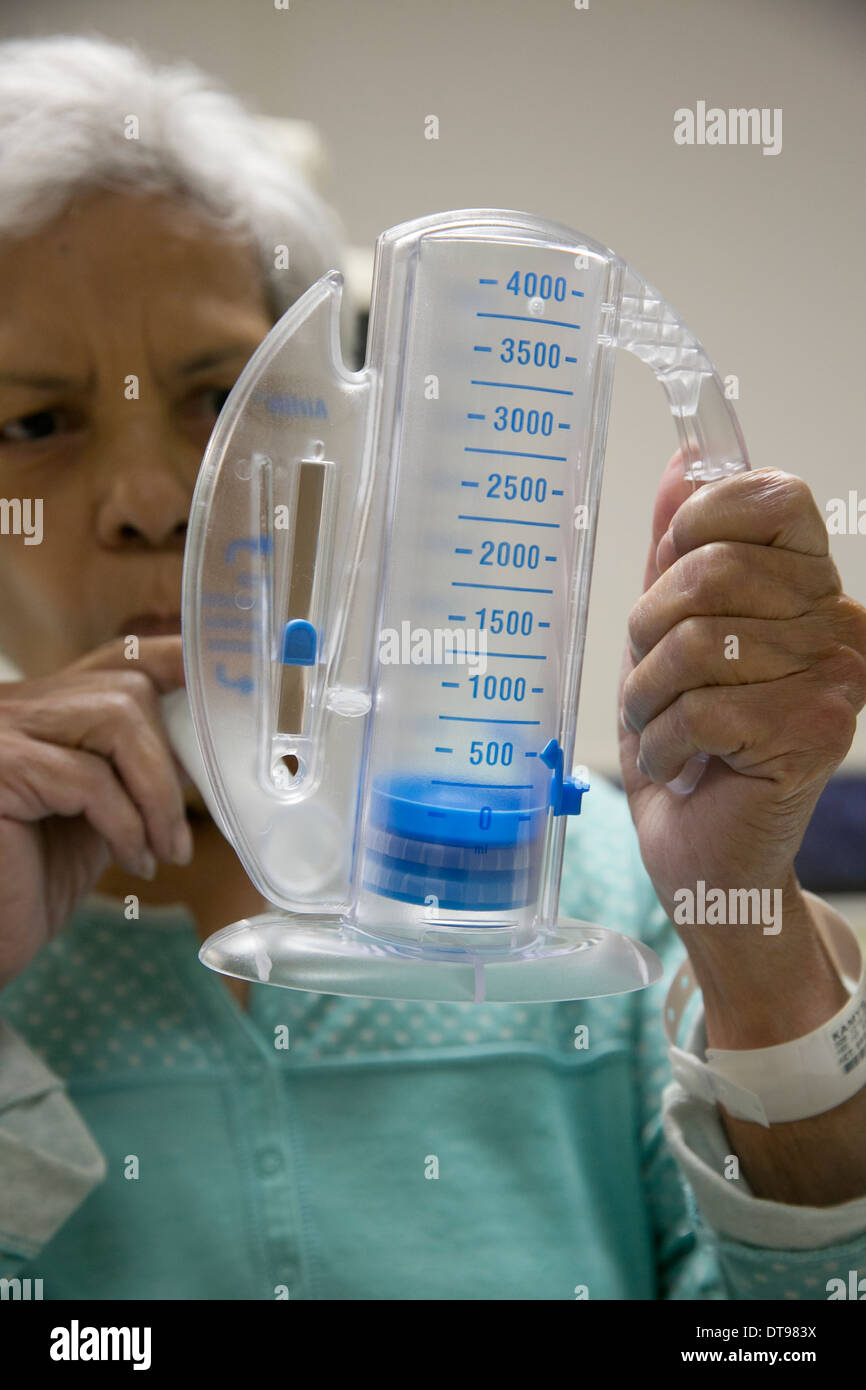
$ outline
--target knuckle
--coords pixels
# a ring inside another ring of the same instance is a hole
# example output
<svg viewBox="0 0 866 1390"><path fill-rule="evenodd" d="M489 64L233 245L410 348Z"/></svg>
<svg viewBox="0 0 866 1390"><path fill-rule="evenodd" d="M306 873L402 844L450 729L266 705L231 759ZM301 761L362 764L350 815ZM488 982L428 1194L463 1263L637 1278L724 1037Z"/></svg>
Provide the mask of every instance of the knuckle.
<svg viewBox="0 0 866 1390"><path fill-rule="evenodd" d="M816 507L811 489L801 476L780 469L766 468L758 470L753 470L751 474L753 489L757 492L762 506L771 506L784 511L805 506Z"/></svg>
<svg viewBox="0 0 866 1390"><path fill-rule="evenodd" d="M832 598L843 597L844 586L838 569L829 550L829 532L827 535L828 553L820 558L827 575L824 593Z"/></svg>
<svg viewBox="0 0 866 1390"><path fill-rule="evenodd" d="M642 598L634 605L628 617L627 624L627 634L631 646L640 652L644 651L647 628L647 615L645 602Z"/></svg>
<svg viewBox="0 0 866 1390"><path fill-rule="evenodd" d="M834 598L833 615L835 621L850 646L866 655L866 608L847 594L840 594Z"/></svg>
<svg viewBox="0 0 866 1390"><path fill-rule="evenodd" d="M781 527L795 519L808 518L816 535L821 535L826 543L827 533L825 519L808 483L798 475L778 471L769 473L759 504L772 509Z"/></svg>
<svg viewBox="0 0 866 1390"><path fill-rule="evenodd" d="M140 705L130 690L121 687L107 690L103 697L103 704L108 714L124 722L140 718L141 712Z"/></svg>
<svg viewBox="0 0 866 1390"><path fill-rule="evenodd" d="M669 667L679 670L683 669L687 670L697 665L703 652L707 649L708 643L707 625L704 619L698 616L690 615L679 622L668 632L666 640L666 655Z"/></svg>
<svg viewBox="0 0 866 1390"><path fill-rule="evenodd" d="M153 688L150 679L144 672L135 670L120 671L117 676L119 688L129 693L132 698L140 703L148 703L153 695Z"/></svg>
<svg viewBox="0 0 866 1390"><path fill-rule="evenodd" d="M120 672L117 677L105 691L105 698L110 708L120 719L141 722L143 716L152 714L156 701L155 693L149 679L143 672Z"/></svg>
<svg viewBox="0 0 866 1390"><path fill-rule="evenodd" d="M704 702L701 690L690 690L682 693L678 698L673 708L673 715L675 720L677 733L684 742L694 742L698 737L701 726L704 708Z"/></svg>
<svg viewBox="0 0 866 1390"><path fill-rule="evenodd" d="M804 509L818 510L810 487L802 477L789 473L781 473L777 478L777 494L783 507L797 510Z"/></svg>
<svg viewBox="0 0 866 1390"><path fill-rule="evenodd" d="M679 578L680 592L692 610L703 611L707 609L713 611L714 602L720 594L729 590L742 571L742 561L736 558L728 542L717 541L708 543L689 553L678 562L681 567Z"/></svg>
<svg viewBox="0 0 866 1390"><path fill-rule="evenodd" d="M819 673L822 679L840 694L850 690L854 695L861 694L866 698L866 658L858 651L847 645L839 645L819 665Z"/></svg>
<svg viewBox="0 0 866 1390"><path fill-rule="evenodd" d="M822 656L816 666L816 673L822 683L837 688L863 679L863 671L866 671L866 661L861 654L842 642L838 642Z"/></svg>
<svg viewBox="0 0 866 1390"><path fill-rule="evenodd" d="M636 681L636 672L631 672L623 682L621 696L621 704L628 713L635 700L637 682Z"/></svg>
<svg viewBox="0 0 866 1390"><path fill-rule="evenodd" d="M810 742L815 742L837 763L842 761L848 752L855 734L857 722L857 715L849 700L843 694L837 693L822 700L810 713Z"/></svg>

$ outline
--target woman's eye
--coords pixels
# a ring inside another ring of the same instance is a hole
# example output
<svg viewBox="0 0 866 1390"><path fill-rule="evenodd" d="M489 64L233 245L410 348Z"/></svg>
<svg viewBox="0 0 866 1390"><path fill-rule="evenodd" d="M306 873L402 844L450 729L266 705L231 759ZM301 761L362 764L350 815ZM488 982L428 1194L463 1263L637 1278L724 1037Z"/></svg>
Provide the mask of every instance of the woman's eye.
<svg viewBox="0 0 866 1390"><path fill-rule="evenodd" d="M196 403L202 414L215 419L221 411L230 393L230 388L209 388L197 394Z"/></svg>
<svg viewBox="0 0 866 1390"><path fill-rule="evenodd" d="M0 428L0 441L8 443L30 442L46 438L56 433L59 425L59 419L57 410L41 410L8 422Z"/></svg>

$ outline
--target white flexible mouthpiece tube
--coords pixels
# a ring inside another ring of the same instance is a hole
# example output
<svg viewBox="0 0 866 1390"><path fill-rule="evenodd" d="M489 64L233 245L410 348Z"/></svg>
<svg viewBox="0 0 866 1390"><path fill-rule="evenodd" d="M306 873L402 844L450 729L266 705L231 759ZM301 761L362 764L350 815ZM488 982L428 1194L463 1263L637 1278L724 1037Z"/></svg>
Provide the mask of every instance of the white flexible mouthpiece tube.
<svg viewBox="0 0 866 1390"><path fill-rule="evenodd" d="M160 698L161 712L171 746L187 774L200 793L214 821L225 837L230 838L213 795L193 724L186 689L180 688Z"/></svg>

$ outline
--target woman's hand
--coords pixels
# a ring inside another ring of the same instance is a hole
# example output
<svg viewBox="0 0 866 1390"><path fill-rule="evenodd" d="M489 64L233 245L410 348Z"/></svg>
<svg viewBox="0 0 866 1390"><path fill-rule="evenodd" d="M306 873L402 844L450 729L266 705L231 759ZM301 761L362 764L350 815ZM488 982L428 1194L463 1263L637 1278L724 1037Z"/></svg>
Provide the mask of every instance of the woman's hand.
<svg viewBox="0 0 866 1390"><path fill-rule="evenodd" d="M192 840L186 819L180 774L159 715L158 697L184 683L180 636L141 638L137 661L125 660L123 640L108 643L52 676L0 684L0 988L21 972L94 886L112 859L133 877L153 878L158 860L184 864L192 857Z"/></svg>
<svg viewBox="0 0 866 1390"><path fill-rule="evenodd" d="M843 593L821 513L804 481L771 469L743 473L693 490L676 455L667 468L657 496L644 593L632 610L622 675L620 749L622 773L645 864L662 903L673 919L674 894L703 880L708 888L777 888L797 892L793 862L821 791L850 748L858 712L866 702L866 610ZM666 787L696 751L714 755L692 795L678 796ZM693 959L726 929L694 926L680 930Z"/></svg>
<svg viewBox="0 0 866 1390"><path fill-rule="evenodd" d="M659 897L686 946L702 996L708 1047L725 1050L764 1049L801 1037L830 1020L846 1003L848 992L822 938L818 923L831 909L803 895L793 863L819 794L850 748L858 712L866 702L866 610L843 594L820 511L802 480L775 470L748 472L691 491L677 458L668 466L657 497L644 594L632 611L621 685L622 710L628 724L620 738L622 772L645 863ZM775 1202L827 1207L864 1196L862 1136L866 1122L866 1089L824 1113L767 1127L720 1111L728 1139L755 1196ZM676 890L695 893L699 880L731 903L731 889L771 891L773 925L769 928L726 911L720 923L676 920ZM680 796L666 786L697 751L712 757L692 794Z"/></svg>

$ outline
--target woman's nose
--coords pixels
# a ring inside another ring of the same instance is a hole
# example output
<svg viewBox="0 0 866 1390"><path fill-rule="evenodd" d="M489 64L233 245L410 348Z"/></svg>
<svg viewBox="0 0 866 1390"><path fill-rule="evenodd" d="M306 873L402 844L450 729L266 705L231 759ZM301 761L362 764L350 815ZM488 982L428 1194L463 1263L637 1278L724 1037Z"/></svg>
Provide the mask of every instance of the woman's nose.
<svg viewBox="0 0 866 1390"><path fill-rule="evenodd" d="M108 483L98 509L97 530L100 543L111 548L156 548L183 551L195 473L187 480L185 475L189 468L181 469L176 462L168 462L163 451L143 453L137 449L132 457L127 447L125 459L115 458L107 471Z"/></svg>

